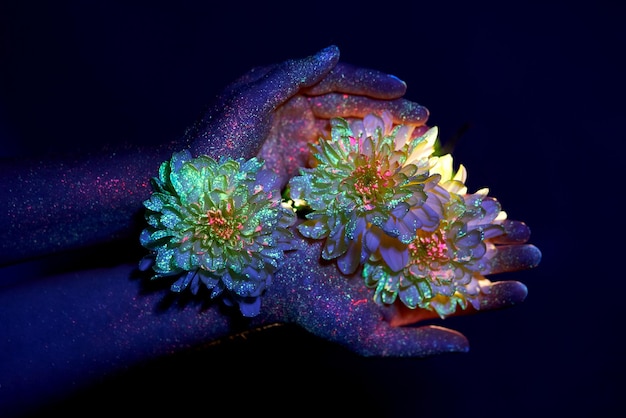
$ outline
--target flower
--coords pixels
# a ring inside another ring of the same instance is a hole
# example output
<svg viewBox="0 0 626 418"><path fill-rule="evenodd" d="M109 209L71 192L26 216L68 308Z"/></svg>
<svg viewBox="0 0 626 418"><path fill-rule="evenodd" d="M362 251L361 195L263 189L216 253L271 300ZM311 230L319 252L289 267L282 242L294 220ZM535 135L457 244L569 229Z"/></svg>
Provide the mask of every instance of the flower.
<svg viewBox="0 0 626 418"><path fill-rule="evenodd" d="M406 244L410 243L418 230L433 231L438 226L448 194L443 188L438 186L440 175L429 174L430 160L437 134L436 127L416 138L412 135L416 127L411 125L393 125L391 115L384 111L381 115L369 114L362 119L355 119L350 122L343 118L331 119L330 138L320 138L318 142L310 145L313 158L312 168L300 168L300 175L294 176L289 183L289 196L293 201L306 201L308 213L298 229L303 236L314 239L325 239L321 257L328 260L336 259L339 270L345 274L352 274L378 247L382 235L392 237Z"/></svg>
<svg viewBox="0 0 626 418"><path fill-rule="evenodd" d="M469 302L475 309L480 309L479 298L480 293L489 291L489 280L482 275L490 270L490 261L497 251L493 239L505 233L501 222L507 218L497 200L488 196L488 188L469 195L465 184L467 173L462 164L455 174L452 168L452 156L448 154L437 158L430 172L440 174L440 185L450 193L450 198L444 205L443 218L435 230L418 230L410 244L384 243L380 246L403 246L408 250L409 256L405 266L398 268L385 262L384 257L370 257L363 267L363 276L367 286L375 289L374 300L378 303L392 304L397 298L409 308L420 308L435 311L442 318L455 312L458 306L465 310Z"/></svg>
<svg viewBox="0 0 626 418"><path fill-rule="evenodd" d="M284 257L284 251L292 249L293 232L288 228L295 223L295 212L282 204L276 176L268 170L263 169L263 161L255 158L245 161L241 159L221 158L217 161L207 155L192 159L189 151L175 152L170 160L161 164L158 177L152 178L153 194L143 203L146 209L145 216L148 226L141 232L140 243L152 252L148 257L153 263L144 262L139 265L145 269L149 263L155 273L154 278L175 276L179 277L171 286L171 291L180 292L189 287L196 295L202 283L210 290L212 299L222 294L228 304L237 304L244 316L256 316L260 308L260 298L271 281L272 275Z"/></svg>

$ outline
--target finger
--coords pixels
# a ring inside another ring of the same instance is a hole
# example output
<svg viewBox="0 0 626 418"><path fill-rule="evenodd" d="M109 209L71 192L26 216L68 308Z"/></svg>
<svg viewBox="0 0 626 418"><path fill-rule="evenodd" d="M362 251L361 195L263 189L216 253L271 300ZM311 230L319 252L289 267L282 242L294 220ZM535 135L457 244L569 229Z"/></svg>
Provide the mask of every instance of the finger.
<svg viewBox="0 0 626 418"><path fill-rule="evenodd" d="M282 79L285 72L289 73L295 68L297 69L302 67L304 61L315 59L316 55L300 60L289 60L282 63L255 67L250 70L227 86L224 91L227 95L242 88L258 82L262 82L264 78L275 78ZM305 86L310 86L321 83L320 77L328 78L333 71L331 66L324 68L320 68L321 72L306 77L297 81L302 81L300 88L308 88ZM317 56L324 56L329 53L329 56L322 59L324 63L330 62L335 66L340 65L337 61L339 57L339 51L337 47L332 45L318 52ZM386 82L393 88L390 82ZM293 75L297 78L295 71ZM341 83L337 84L341 87ZM395 89L398 89L396 85ZM339 91L344 91L345 89Z"/></svg>
<svg viewBox="0 0 626 418"><path fill-rule="evenodd" d="M362 118L369 113L379 113L386 109L393 115L393 122L397 124L414 124L418 126L425 125L429 115L429 111L423 106L411 101L400 98L392 100L381 100L358 96L353 96L337 93L331 93L323 95L309 98L312 110L315 116L319 118L328 119L335 117L350 118L348 117Z"/></svg>
<svg viewBox="0 0 626 418"><path fill-rule="evenodd" d="M306 94L315 96L335 92L356 95L368 96L373 98L384 99L393 99L402 97L406 93L407 86L405 82L394 76L375 70L357 67L346 63L338 63L320 82L302 91Z"/></svg>
<svg viewBox="0 0 626 418"><path fill-rule="evenodd" d="M485 294L481 294L480 301L480 311L485 311L506 308L521 303L526 299L528 292L526 285L517 281L500 281L498 282L493 282L490 287L489 293Z"/></svg>
<svg viewBox="0 0 626 418"><path fill-rule="evenodd" d="M306 95L315 96L334 92L352 95L367 96L372 98L389 100L402 97L406 92L407 87L406 83L395 76L371 69L357 67L349 64L338 62L318 83L303 89L302 93ZM255 67L229 85L227 89L231 91L236 89L243 85L257 81L276 68L276 65Z"/></svg>
<svg viewBox="0 0 626 418"><path fill-rule="evenodd" d="M335 66L339 58L339 49L335 46L330 46L311 56L298 60L289 60L277 65L253 82L245 84L238 84L238 90L227 89L216 105L200 122L190 129L186 136L193 155L209 155L215 158L221 156L249 158L257 154L270 129L271 112L278 106L286 101L302 88L316 83Z"/></svg>
<svg viewBox="0 0 626 418"><path fill-rule="evenodd" d="M370 338L363 341L363 347L354 347L359 354L367 356L392 357L424 357L456 352L467 352L469 348L469 343L466 337L459 332L443 327L431 325L414 328L408 327L391 327L386 321L381 321L379 327L372 333Z"/></svg>
<svg viewBox="0 0 626 418"><path fill-rule="evenodd" d="M227 95L242 88L242 86L257 82L263 78L268 73L276 68L278 64L273 64L271 65L254 67L243 75L229 84L222 92Z"/></svg>
<svg viewBox="0 0 626 418"><path fill-rule="evenodd" d="M454 317L475 314L479 312L506 308L523 302L528 294L527 288L523 283L516 281L501 281L491 283L488 292L482 293L478 296L479 304L479 309L474 308L470 303L465 309L458 309L452 314L447 317ZM387 312L387 318L390 325L394 327L399 327L409 325L413 325L427 320L440 319L440 317L436 311L418 308L412 309L401 303L395 303Z"/></svg>
<svg viewBox="0 0 626 418"><path fill-rule="evenodd" d="M500 281L491 283L488 292L481 293L479 297L479 309L474 308L472 305L468 305L466 309L459 309L449 317L455 316L455 317L475 314L481 312L503 309L508 308L521 303L526 299L528 292L526 285L518 281Z"/></svg>
<svg viewBox="0 0 626 418"><path fill-rule="evenodd" d="M497 244L505 244L524 243L528 241L530 237L530 230L526 224L522 222L518 221L509 220L505 220L502 225L504 226L505 233L504 235L492 238L491 241Z"/></svg>
<svg viewBox="0 0 626 418"><path fill-rule="evenodd" d="M504 245L498 246L494 257L491 261L491 265L489 271L485 272L485 275L506 272L513 272L533 268L537 266L541 260L542 255L540 251L535 245L528 244L522 245Z"/></svg>
<svg viewBox="0 0 626 418"><path fill-rule="evenodd" d="M257 94L262 91L263 96L261 104L266 111L274 110L278 105L283 103L288 99L305 87L311 86L317 83L331 71L337 64L340 53L338 47L332 45L323 49L316 54L299 60L288 60L267 71L258 81L250 84L250 90Z"/></svg>

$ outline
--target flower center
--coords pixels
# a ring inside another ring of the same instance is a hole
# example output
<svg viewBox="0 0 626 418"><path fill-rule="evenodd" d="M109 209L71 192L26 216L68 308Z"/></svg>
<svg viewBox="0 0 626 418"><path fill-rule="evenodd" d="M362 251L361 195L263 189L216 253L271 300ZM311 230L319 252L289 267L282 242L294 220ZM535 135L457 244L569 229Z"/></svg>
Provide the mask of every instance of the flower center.
<svg viewBox="0 0 626 418"><path fill-rule="evenodd" d="M433 263L442 264L449 261L448 248L440 230L437 230L432 233L421 230L418 230L416 238L409 245L410 259L419 264L431 266Z"/></svg>
<svg viewBox="0 0 626 418"><path fill-rule="evenodd" d="M389 186L389 180L392 174L389 170L383 171L379 160L369 161L364 164L360 165L353 170L352 175L354 179L354 188L357 193L361 195L364 203L368 203L376 197L385 188Z"/></svg>
<svg viewBox="0 0 626 418"><path fill-rule="evenodd" d="M209 209L204 216L201 217L202 232L209 238L221 242L230 241L243 226L236 217L230 216L224 216L221 209Z"/></svg>

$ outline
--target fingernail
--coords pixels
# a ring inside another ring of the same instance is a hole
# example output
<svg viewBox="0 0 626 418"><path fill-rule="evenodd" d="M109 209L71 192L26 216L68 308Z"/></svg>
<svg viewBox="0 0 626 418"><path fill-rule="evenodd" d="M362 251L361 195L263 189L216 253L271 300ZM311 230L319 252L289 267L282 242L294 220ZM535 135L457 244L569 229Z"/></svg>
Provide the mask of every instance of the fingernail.
<svg viewBox="0 0 626 418"><path fill-rule="evenodd" d="M321 50L316 54L315 55L316 58L320 60L326 61L334 59L338 60L339 58L340 53L339 48L335 45L331 45L327 47L326 47Z"/></svg>
<svg viewBox="0 0 626 418"><path fill-rule="evenodd" d="M464 353L469 352L470 348L469 346L469 342L463 334L450 332L446 337L445 343L448 350L448 352L455 352Z"/></svg>
<svg viewBox="0 0 626 418"><path fill-rule="evenodd" d="M499 282L494 282L491 286L490 294L487 300L491 301L490 305L485 308L498 308L512 305L523 302L526 298L528 294L528 289L525 284L517 281L501 281Z"/></svg>
<svg viewBox="0 0 626 418"><path fill-rule="evenodd" d="M530 229L525 223L517 221L506 220L503 224L508 241L509 240L512 242L518 242L522 243L528 241L530 237Z"/></svg>
<svg viewBox="0 0 626 418"><path fill-rule="evenodd" d="M394 79L395 80L396 80L401 83L406 87L407 86L406 82L394 75L389 75L389 77Z"/></svg>
<svg viewBox="0 0 626 418"><path fill-rule="evenodd" d="M441 352L469 352L469 341L462 333L451 329L434 325L426 326L420 328L424 333L422 337L424 342L428 344L431 351L436 353Z"/></svg>

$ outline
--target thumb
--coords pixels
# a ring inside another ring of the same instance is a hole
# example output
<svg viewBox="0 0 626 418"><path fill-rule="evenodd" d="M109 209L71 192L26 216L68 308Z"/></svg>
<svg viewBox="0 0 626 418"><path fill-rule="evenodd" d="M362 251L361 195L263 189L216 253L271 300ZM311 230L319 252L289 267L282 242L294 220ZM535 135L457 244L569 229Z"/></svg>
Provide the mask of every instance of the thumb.
<svg viewBox="0 0 626 418"><path fill-rule="evenodd" d="M469 343L466 337L460 332L443 327L432 325L417 327L397 327L391 326L385 321L381 321L378 327L363 344L351 348L364 356L389 357L428 357L446 353L465 352L469 351Z"/></svg>
<svg viewBox="0 0 626 418"><path fill-rule="evenodd" d="M269 131L272 112L279 106L296 94L301 89L315 84L327 74L339 61L339 48L332 45L311 56L297 60L288 60L276 65L259 71L258 75L250 77L251 82L237 84L237 88L229 88L217 100L214 107L186 132L185 139L190 145L192 155L227 156L234 158L250 158L257 154Z"/></svg>

